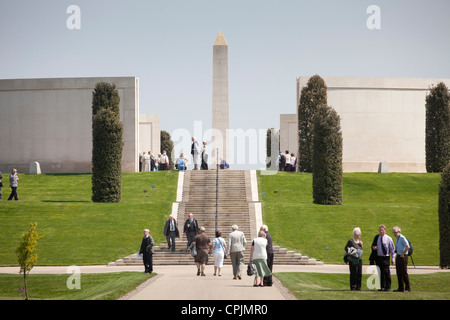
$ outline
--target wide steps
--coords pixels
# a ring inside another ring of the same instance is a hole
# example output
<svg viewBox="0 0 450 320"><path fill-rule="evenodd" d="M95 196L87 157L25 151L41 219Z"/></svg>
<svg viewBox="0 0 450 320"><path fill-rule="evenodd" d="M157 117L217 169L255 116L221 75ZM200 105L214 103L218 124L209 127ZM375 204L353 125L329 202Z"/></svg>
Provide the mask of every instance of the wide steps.
<svg viewBox="0 0 450 320"><path fill-rule="evenodd" d="M231 231L231 226L237 223L240 231L244 232L247 241L246 250L244 251L245 263L248 263L249 259L252 239L256 237L256 230L250 178L250 171L234 170L219 170L219 183L216 184L217 171L213 170L207 171L201 170L197 171L185 171L184 176L184 181L182 193L182 201L178 203L178 227L181 237L176 239L176 252L169 251L165 242L154 247L153 265L195 265L194 260L190 253L186 252L187 241L182 229L189 213L193 213L200 227L205 227L206 233L212 241L215 237L216 197L217 195L217 214L218 218L217 229L222 232L222 237L227 241L228 235ZM323 263L302 255L274 245L274 265L314 265ZM109 265L142 265L142 258L138 258L136 253L111 263ZM211 254L208 264L212 266L214 258ZM231 264L230 259L224 259L225 266ZM218 192L215 191L218 184Z"/></svg>

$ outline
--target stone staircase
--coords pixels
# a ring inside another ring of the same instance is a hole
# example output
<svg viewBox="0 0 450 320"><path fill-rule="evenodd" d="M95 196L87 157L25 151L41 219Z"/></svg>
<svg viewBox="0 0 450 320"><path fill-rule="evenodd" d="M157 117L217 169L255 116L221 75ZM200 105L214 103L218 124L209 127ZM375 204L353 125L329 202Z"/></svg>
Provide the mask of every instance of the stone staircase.
<svg viewBox="0 0 450 320"><path fill-rule="evenodd" d="M183 232L183 225L191 212L198 221L199 227L203 226L211 240L215 237L216 195L216 170L198 170L181 173L179 179L183 179L182 195L176 196L180 202L176 204L178 208L176 212L180 237L176 239L176 252L169 251L165 242L154 247L153 265L195 265L194 260L190 253L186 253L187 240ZM252 239L256 237L260 226L257 222L257 211L254 194L255 190L252 186L251 172L236 170L219 170L218 185L218 228L222 233L222 237L226 240L233 224L237 224L240 231L244 231L247 241L245 253L245 263L249 261L250 250ZM321 264L323 263L302 255L274 245L274 264ZM136 253L109 264L112 265L142 265L142 258L138 258ZM224 259L224 264L231 264L230 259ZM213 264L213 259L211 255L209 264Z"/></svg>

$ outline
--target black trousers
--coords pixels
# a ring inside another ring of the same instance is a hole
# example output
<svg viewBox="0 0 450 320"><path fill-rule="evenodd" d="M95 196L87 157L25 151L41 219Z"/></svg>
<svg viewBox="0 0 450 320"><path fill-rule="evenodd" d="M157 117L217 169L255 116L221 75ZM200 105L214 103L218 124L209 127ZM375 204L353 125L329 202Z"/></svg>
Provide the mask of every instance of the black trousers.
<svg viewBox="0 0 450 320"><path fill-rule="evenodd" d="M380 285L381 289L390 290L391 286L390 264L390 257L388 256L377 256L376 265L379 267L380 271Z"/></svg>
<svg viewBox="0 0 450 320"><path fill-rule="evenodd" d="M409 278L407 270L408 260L408 256L401 257L398 253L396 259L396 270L398 282L398 290L401 291L407 290L410 291L410 285Z"/></svg>
<svg viewBox="0 0 450 320"><path fill-rule="evenodd" d="M152 254L150 253L145 252L144 254L143 252L143 263L145 268L145 272L149 272L150 274L153 270L152 261Z"/></svg>
<svg viewBox="0 0 450 320"><path fill-rule="evenodd" d="M192 232L187 232L186 237L187 235L187 247L189 250L189 248L191 244L194 240L197 234L195 231L190 231Z"/></svg>
<svg viewBox="0 0 450 320"><path fill-rule="evenodd" d="M358 263L355 263L349 262L350 276L350 289L353 290L359 290L361 289L362 271L362 260L358 260Z"/></svg>
<svg viewBox="0 0 450 320"><path fill-rule="evenodd" d="M11 187L12 191L8 199L8 200L12 200L13 196L16 202L18 200L17 191L17 187Z"/></svg>

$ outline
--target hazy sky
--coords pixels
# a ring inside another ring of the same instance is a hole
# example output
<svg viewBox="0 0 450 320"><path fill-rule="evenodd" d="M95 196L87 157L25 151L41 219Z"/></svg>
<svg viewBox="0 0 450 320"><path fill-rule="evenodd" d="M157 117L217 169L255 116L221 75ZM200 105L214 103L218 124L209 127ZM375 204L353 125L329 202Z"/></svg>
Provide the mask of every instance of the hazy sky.
<svg viewBox="0 0 450 320"><path fill-rule="evenodd" d="M171 133L178 128L193 130L195 120L203 121L203 129L211 127L212 81L212 47L219 31L223 32L229 47L230 128L256 129L279 128L279 113L295 113L296 77L318 74L324 76L425 77L450 78L450 1L352 0L313 1L293 0L221 0L155 0L88 1L43 0L21 1L0 0L0 78L84 77L111 76L135 76L140 78L140 113L161 114L161 128ZM380 29L370 30L365 23L372 14L366 12L369 5L376 5L381 9ZM65 23L71 14L66 12L70 4L80 7L80 29L70 30Z"/></svg>

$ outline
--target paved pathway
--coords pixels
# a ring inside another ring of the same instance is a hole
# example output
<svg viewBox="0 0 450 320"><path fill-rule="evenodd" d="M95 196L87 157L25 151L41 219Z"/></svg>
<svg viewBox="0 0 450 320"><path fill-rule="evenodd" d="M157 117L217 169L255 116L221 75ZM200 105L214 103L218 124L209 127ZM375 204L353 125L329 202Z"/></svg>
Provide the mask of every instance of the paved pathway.
<svg viewBox="0 0 450 320"><path fill-rule="evenodd" d="M206 266L206 277L196 276L197 268L193 265L186 266L155 266L154 271L158 274L122 298L126 300L243 300L284 300L295 299L275 278L275 286L259 288L253 287L253 278L243 274L243 280L233 280L231 266L225 264L221 277L213 276L213 266ZM274 265L274 272L307 272L330 273L349 273L347 265L325 265L316 266L300 265ZM143 266L117 266L113 267L103 266L80 266L80 273L98 273L132 271L143 271ZM36 266L32 269L31 274L62 274L67 273L67 266L55 267ZM437 267L419 266L409 268L409 274L431 273L438 272L450 272L447 268L443 270ZM0 273L19 273L19 267L0 267ZM363 272L366 272L368 266L363 266ZM391 268L391 274L395 274L395 268Z"/></svg>

